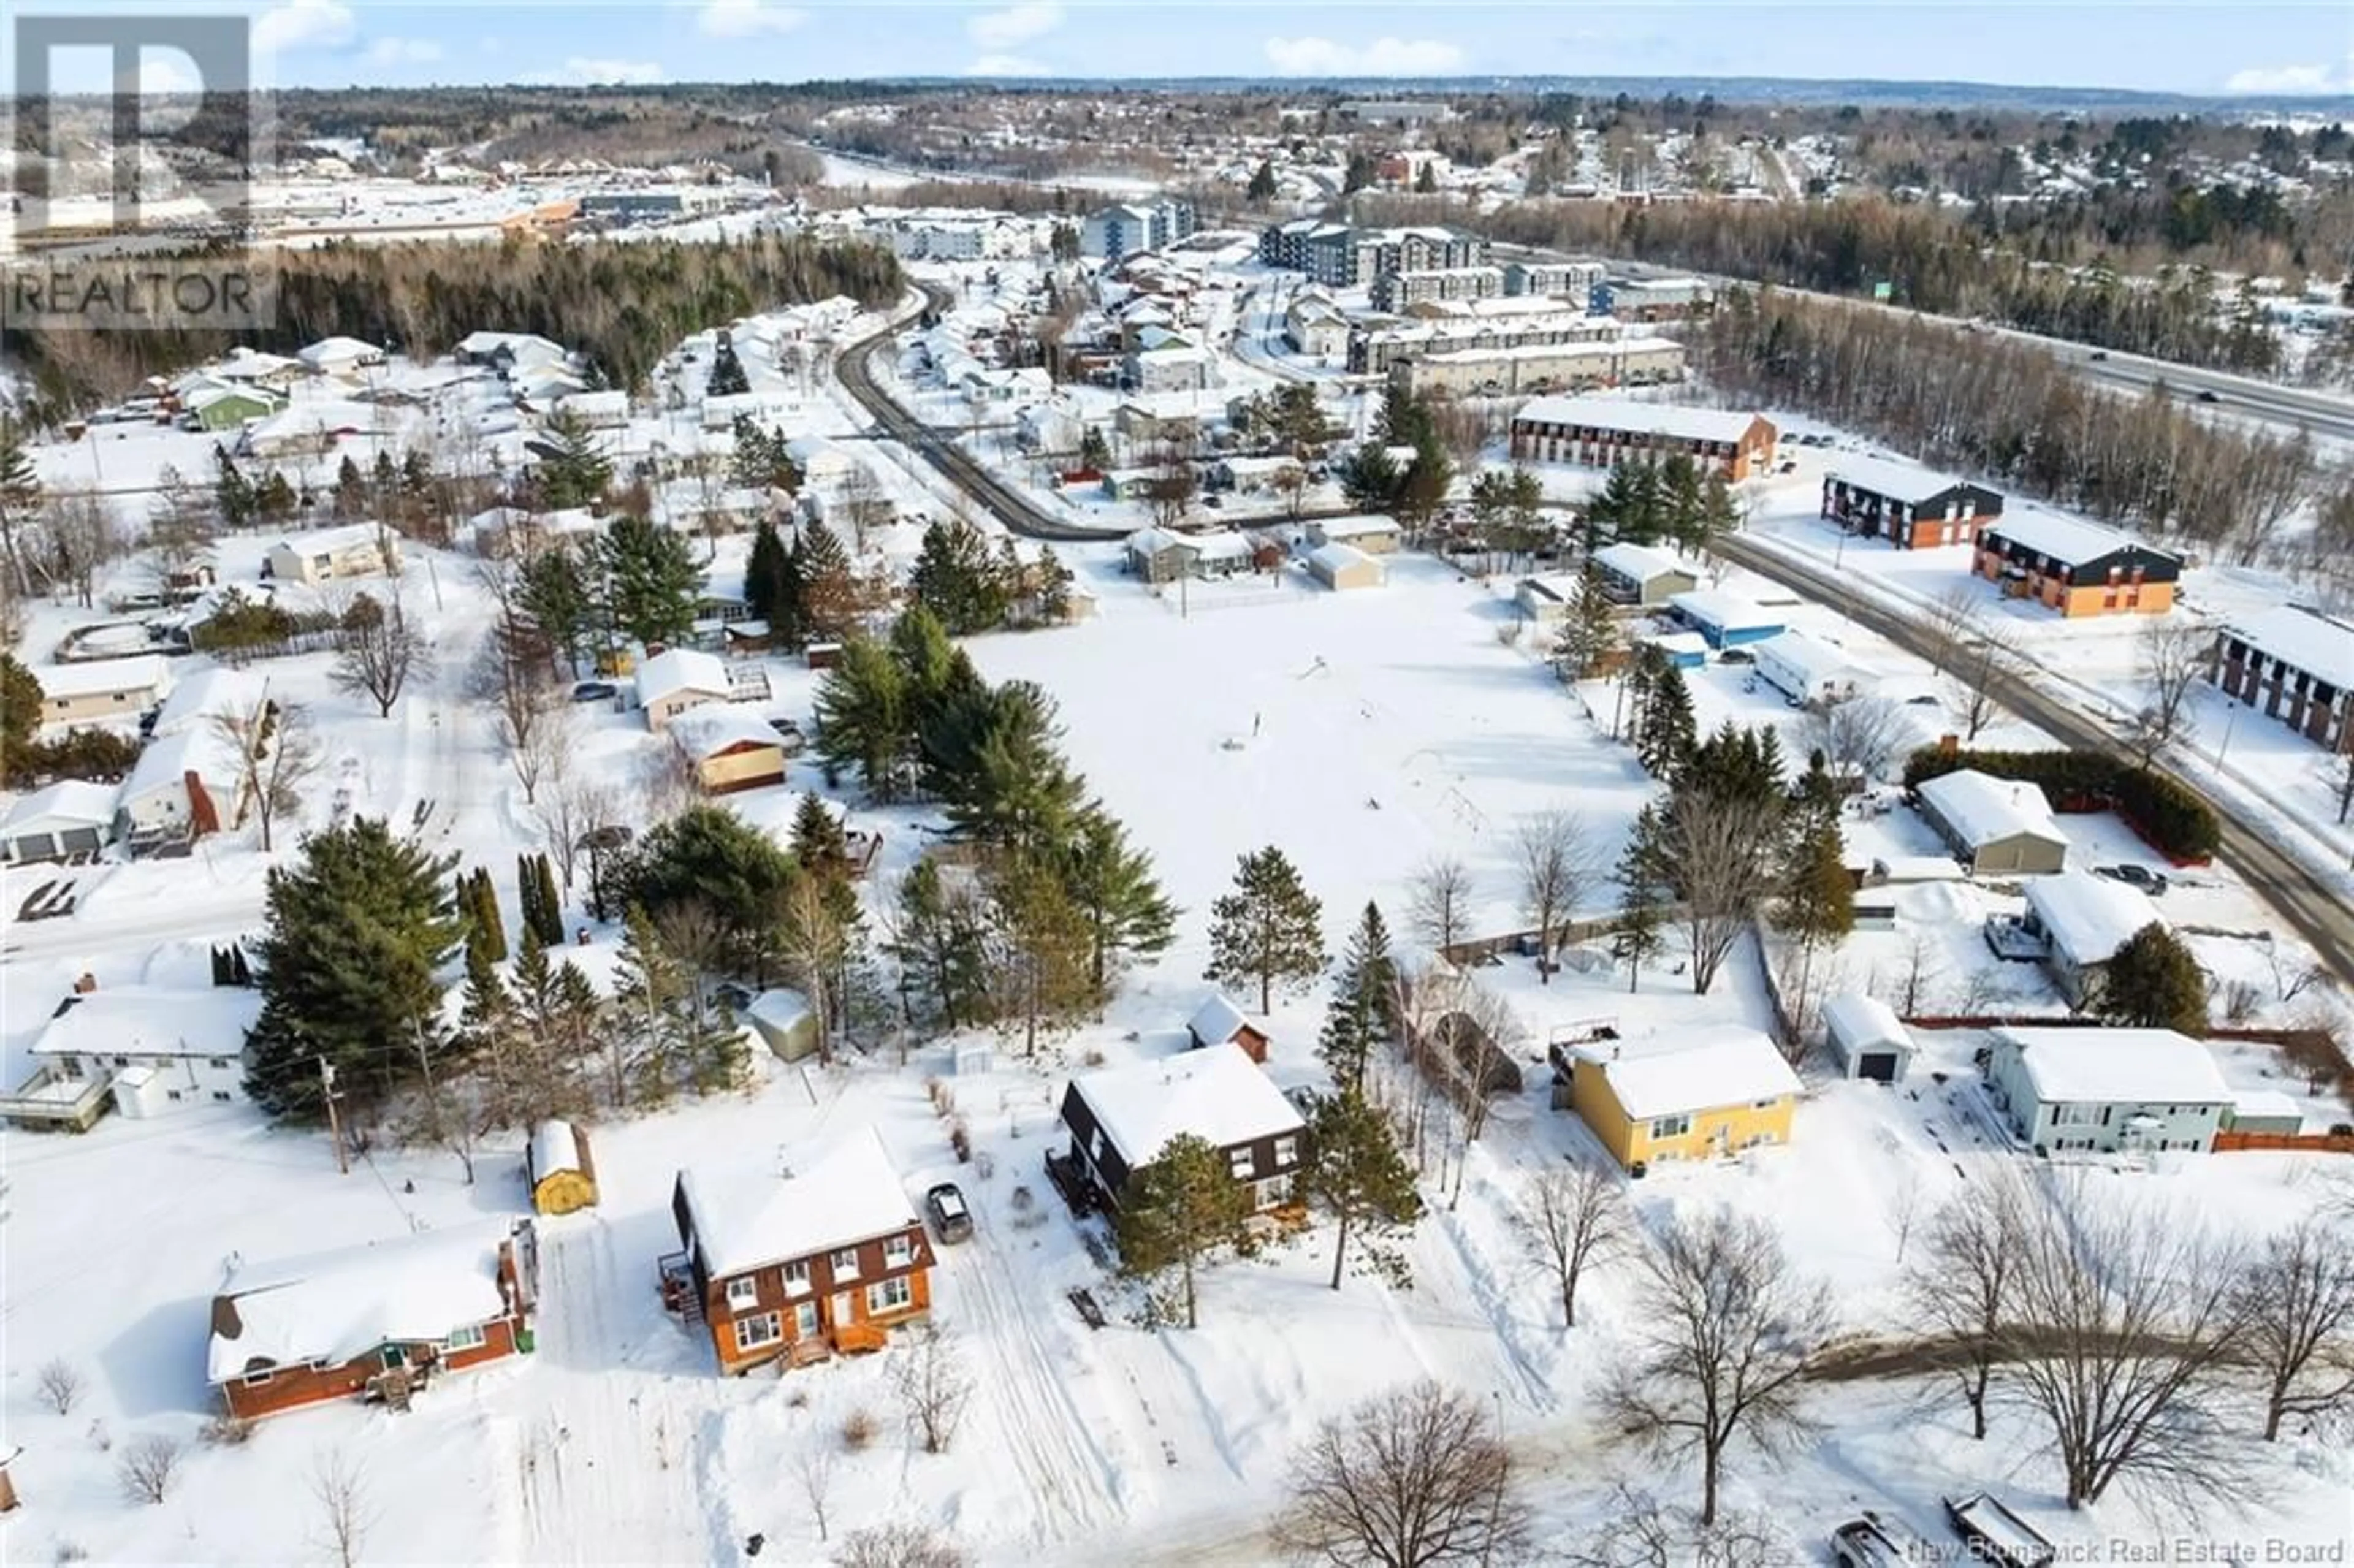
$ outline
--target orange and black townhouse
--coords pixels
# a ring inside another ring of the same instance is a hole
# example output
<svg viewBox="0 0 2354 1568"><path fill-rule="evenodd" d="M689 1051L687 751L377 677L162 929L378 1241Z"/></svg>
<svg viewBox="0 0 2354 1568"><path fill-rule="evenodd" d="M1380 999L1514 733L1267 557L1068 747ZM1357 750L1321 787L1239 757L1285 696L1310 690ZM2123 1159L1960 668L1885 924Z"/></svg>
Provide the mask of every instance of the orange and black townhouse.
<svg viewBox="0 0 2354 1568"><path fill-rule="evenodd" d="M533 1351L538 1269L535 1229L525 1220L411 1234L296 1262L237 1267L227 1287L213 1299L207 1372L229 1415L247 1420L333 1399L379 1399L403 1405L440 1376Z"/></svg>
<svg viewBox="0 0 2354 1568"><path fill-rule="evenodd" d="M2004 513L2004 496L1989 489L1933 473L1859 458L1825 475L1820 515L1859 536L1885 538L1898 549L1921 549L1975 543L1981 529L1993 524Z"/></svg>
<svg viewBox="0 0 2354 1568"><path fill-rule="evenodd" d="M794 1365L882 1349L890 1330L928 1314L933 1249L900 1175L872 1129L848 1138L803 1166L780 1171L774 1165L699 1166L678 1173L672 1204L683 1250L662 1260L666 1293L706 1324L719 1368L733 1375L782 1358Z"/></svg>
<svg viewBox="0 0 2354 1568"><path fill-rule="evenodd" d="M1980 526L1975 567L1978 574L1999 584L2007 597L2030 599L2071 619L2112 614L2162 614L2172 608L2184 561L2181 556L2161 550L2121 531L2046 512L2009 515Z"/></svg>

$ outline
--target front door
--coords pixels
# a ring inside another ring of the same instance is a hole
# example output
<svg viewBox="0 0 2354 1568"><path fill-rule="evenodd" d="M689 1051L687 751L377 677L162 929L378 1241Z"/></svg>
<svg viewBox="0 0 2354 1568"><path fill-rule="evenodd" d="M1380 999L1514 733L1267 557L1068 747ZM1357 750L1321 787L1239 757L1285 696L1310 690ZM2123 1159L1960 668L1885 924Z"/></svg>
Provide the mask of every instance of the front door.
<svg viewBox="0 0 2354 1568"><path fill-rule="evenodd" d="M830 1312L832 1327L837 1330L854 1322L854 1291L839 1291L832 1295Z"/></svg>
<svg viewBox="0 0 2354 1568"><path fill-rule="evenodd" d="M795 1308L795 1342L805 1341L815 1338L819 1330L818 1310L815 1302L803 1301Z"/></svg>

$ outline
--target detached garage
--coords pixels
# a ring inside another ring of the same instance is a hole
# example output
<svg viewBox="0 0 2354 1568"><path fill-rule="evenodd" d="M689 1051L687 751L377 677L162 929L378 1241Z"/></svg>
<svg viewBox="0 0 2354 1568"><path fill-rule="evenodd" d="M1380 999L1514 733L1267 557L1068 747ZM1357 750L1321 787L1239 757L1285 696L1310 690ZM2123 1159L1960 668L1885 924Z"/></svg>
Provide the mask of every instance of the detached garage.
<svg viewBox="0 0 2354 1568"><path fill-rule="evenodd" d="M1902 1021L1886 1003L1867 995L1848 992L1827 1000L1823 1011L1828 1041L1849 1078L1894 1085L1903 1081L1914 1046Z"/></svg>
<svg viewBox="0 0 2354 1568"><path fill-rule="evenodd" d="M98 852L115 841L118 787L80 780L62 780L22 798L0 820L0 859L14 863L63 859L75 853Z"/></svg>
<svg viewBox="0 0 2354 1568"><path fill-rule="evenodd" d="M1308 556L1309 572L1320 583L1337 591L1382 586L1385 580L1385 567L1373 556L1349 544L1334 542L1316 548Z"/></svg>

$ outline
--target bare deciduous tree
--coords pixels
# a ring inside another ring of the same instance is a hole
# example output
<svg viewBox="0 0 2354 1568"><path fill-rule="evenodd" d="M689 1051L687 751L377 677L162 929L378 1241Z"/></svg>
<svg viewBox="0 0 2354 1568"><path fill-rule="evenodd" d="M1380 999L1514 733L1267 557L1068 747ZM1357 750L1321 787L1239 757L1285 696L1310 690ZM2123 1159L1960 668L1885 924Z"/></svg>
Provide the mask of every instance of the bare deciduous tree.
<svg viewBox="0 0 2354 1568"><path fill-rule="evenodd" d="M1988 1399L2004 1327L2013 1317L2020 1245L2038 1199L2015 1175L1996 1173L1975 1182L1930 1213L1922 1248L1903 1276L1902 1292L1917 1321L1949 1349L1945 1363L1958 1384L1972 1418L1972 1436L1982 1440L1987 1435Z"/></svg>
<svg viewBox="0 0 2354 1568"><path fill-rule="evenodd" d="M1966 740L1974 742L2000 710L1995 689L2017 664L2015 634L1985 616L1978 584L1956 587L1930 608L1920 623L1930 637L1932 660L1946 676L1964 725Z"/></svg>
<svg viewBox="0 0 2354 1568"><path fill-rule="evenodd" d="M1471 875L1462 862L1448 855L1428 860L1411 874L1407 921L1409 928L1426 947L1443 955L1467 936L1473 885Z"/></svg>
<svg viewBox="0 0 2354 1568"><path fill-rule="evenodd" d="M100 568L122 556L126 539L104 497L86 491L62 491L50 493L44 504L30 562L53 595L71 591L84 609L92 605L94 578Z"/></svg>
<svg viewBox="0 0 2354 1568"><path fill-rule="evenodd" d="M1512 1491L1512 1462L1479 1399L1426 1380L1367 1400L1341 1418L1327 1421L1292 1463L1289 1505L1274 1528L1278 1542L1301 1558L1342 1568L1425 1568L1435 1564L1518 1562L1529 1542L1529 1511Z"/></svg>
<svg viewBox="0 0 2354 1568"><path fill-rule="evenodd" d="M1882 776L1913 733L1912 721L1903 704L1881 696L1861 696L1808 709L1800 732L1807 751L1821 750L1827 768L1837 779L1867 781Z"/></svg>
<svg viewBox="0 0 2354 1568"><path fill-rule="evenodd" d="M254 811L262 852L271 851L273 824L281 813L300 808L303 787L320 769L323 758L305 711L296 705L277 704L265 696L248 705L220 710L210 715L216 732L235 747L239 759L239 799Z"/></svg>
<svg viewBox="0 0 2354 1568"><path fill-rule="evenodd" d="M829 1539L828 1503L838 1452L832 1444L814 1435L802 1443L795 1457L795 1471L804 1500L822 1543Z"/></svg>
<svg viewBox="0 0 2354 1568"><path fill-rule="evenodd" d="M948 1451L972 1392L972 1381L965 1368L960 1346L950 1331L933 1321L926 1321L901 1335L904 1343L892 1366L894 1387L906 1411L910 1426L920 1436L927 1454L939 1454Z"/></svg>
<svg viewBox="0 0 2354 1568"><path fill-rule="evenodd" d="M966 1568L967 1555L950 1540L927 1525L912 1521L896 1521L859 1529L849 1533L835 1559L839 1568Z"/></svg>
<svg viewBox="0 0 2354 1568"><path fill-rule="evenodd" d="M616 810L612 792L590 778L578 775L568 767L569 752L566 751L531 803L547 849L567 895L574 887L578 865L589 832L610 824Z"/></svg>
<svg viewBox="0 0 2354 1568"><path fill-rule="evenodd" d="M1737 1437L1772 1453L1811 1430L1801 1405L1801 1384L1830 1328L1831 1302L1828 1289L1796 1271L1772 1229L1759 1219L1718 1211L1705 1219L1680 1218L1640 1255L1642 1273L1633 1347L1606 1387L1604 1401L1626 1436L1661 1455L1698 1454L1702 1468L1702 1525L1715 1525L1723 1457Z"/></svg>
<svg viewBox="0 0 2354 1568"><path fill-rule="evenodd" d="M2264 1438L2276 1441L2285 1417L2319 1414L2354 1404L2354 1235L2344 1226L2311 1217L2273 1236L2241 1275L2235 1309L2244 1324L2238 1349L2251 1364L2265 1401Z"/></svg>
<svg viewBox="0 0 2354 1568"><path fill-rule="evenodd" d="M2237 1259L2189 1217L2082 1192L2063 1192L2059 1201L2039 1206L2019 1236L2012 1314L2002 1334L1997 1394L2021 1408L2045 1429L2062 1467L2066 1498L2072 1509L2094 1505L2119 1481L2151 1504L2194 1516L2202 1501L2238 1498L2246 1490L2246 1469L2227 1417L2231 1358L2240 1329Z"/></svg>
<svg viewBox="0 0 2354 1568"><path fill-rule="evenodd" d="M186 1448L180 1440L162 1434L148 1434L129 1444L117 1461L117 1479L127 1499L158 1506L165 1501Z"/></svg>
<svg viewBox="0 0 2354 1568"><path fill-rule="evenodd" d="M1694 993L1706 994L1734 944L1751 928L1757 911L1773 890L1776 868L1768 835L1760 832L1755 809L1746 802L1695 789L1678 789L1663 803L1659 817L1665 857L1683 902L1681 917L1689 948Z"/></svg>
<svg viewBox="0 0 2354 1568"><path fill-rule="evenodd" d="M62 1358L53 1358L41 1365L37 1375L37 1386L41 1402L61 1416L69 1414L84 1392L85 1384L81 1373L73 1364Z"/></svg>
<svg viewBox="0 0 2354 1568"><path fill-rule="evenodd" d="M2146 618L2137 639L2137 670L2148 699L2129 723L2126 736L2146 769L2158 751L2175 739L2188 736L2191 726L2187 710L2190 695L2207 669L2214 634L2179 614Z"/></svg>
<svg viewBox="0 0 2354 1568"><path fill-rule="evenodd" d="M314 1457L310 1489L318 1510L322 1545L332 1553L339 1568L356 1568L366 1536L376 1520L365 1467L339 1449L325 1449Z"/></svg>
<svg viewBox="0 0 2354 1568"><path fill-rule="evenodd" d="M376 704L380 717L387 716L412 678L429 678L436 665L436 657L429 640L409 614L404 600L398 594L373 613L363 610L348 618L342 649L329 673L334 688L350 694L366 696Z"/></svg>
<svg viewBox="0 0 2354 1568"><path fill-rule="evenodd" d="M1631 1224L1617 1174L1595 1161L1583 1160L1563 1166L1549 1167L1530 1184L1520 1224L1538 1246L1540 1261L1558 1289L1566 1328L1575 1328L1576 1290L1586 1269L1603 1261L1628 1239Z"/></svg>
<svg viewBox="0 0 2354 1568"><path fill-rule="evenodd" d="M1520 875L1522 913L1537 932L1541 980L1550 983L1557 927L1567 922L1600 878L1605 866L1584 820L1572 812L1550 812L1529 821L1516 835L1514 849Z"/></svg>

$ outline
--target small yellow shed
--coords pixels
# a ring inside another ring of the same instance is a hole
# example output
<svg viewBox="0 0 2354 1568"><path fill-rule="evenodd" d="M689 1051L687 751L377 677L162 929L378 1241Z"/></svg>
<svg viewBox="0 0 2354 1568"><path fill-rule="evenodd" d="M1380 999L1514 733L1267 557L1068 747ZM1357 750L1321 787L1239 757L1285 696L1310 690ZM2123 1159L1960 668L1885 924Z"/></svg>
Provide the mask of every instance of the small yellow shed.
<svg viewBox="0 0 2354 1568"><path fill-rule="evenodd" d="M527 1148L527 1173L535 1210L541 1214L564 1214L598 1204L599 1196L593 1160L586 1131L565 1120L550 1118L535 1126Z"/></svg>

